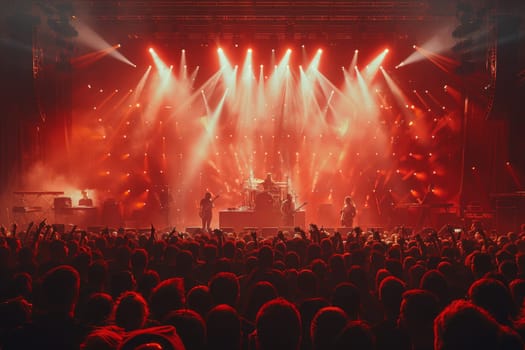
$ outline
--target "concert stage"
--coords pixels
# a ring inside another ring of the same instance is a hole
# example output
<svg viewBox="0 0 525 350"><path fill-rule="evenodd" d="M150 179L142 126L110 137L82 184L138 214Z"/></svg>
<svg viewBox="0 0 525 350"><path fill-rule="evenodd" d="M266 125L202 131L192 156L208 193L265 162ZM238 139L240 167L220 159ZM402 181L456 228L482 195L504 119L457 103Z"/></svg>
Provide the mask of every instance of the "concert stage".
<svg viewBox="0 0 525 350"><path fill-rule="evenodd" d="M241 232L246 228L283 227L282 215L278 212L259 212L252 210L226 210L222 211L219 211L219 228L232 228L237 232ZM298 226L305 229L306 219L305 211L297 211L294 216L294 227Z"/></svg>

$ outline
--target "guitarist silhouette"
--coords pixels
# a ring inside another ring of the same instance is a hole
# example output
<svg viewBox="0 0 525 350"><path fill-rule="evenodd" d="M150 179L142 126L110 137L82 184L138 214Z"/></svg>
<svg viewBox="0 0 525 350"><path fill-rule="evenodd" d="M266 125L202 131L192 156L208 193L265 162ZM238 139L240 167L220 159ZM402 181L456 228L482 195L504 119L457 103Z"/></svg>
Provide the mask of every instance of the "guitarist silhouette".
<svg viewBox="0 0 525 350"><path fill-rule="evenodd" d="M296 208L292 198L291 194L287 194L287 195L286 199L282 202L281 209L282 219L284 227L285 226L294 226L294 214L308 203L304 202L300 207Z"/></svg>
<svg viewBox="0 0 525 350"><path fill-rule="evenodd" d="M211 231L210 226L212 217L213 207L213 202L219 197L217 194L213 200L210 192L206 192L204 198L200 202L199 211L199 215L201 219L202 223L202 230L210 232Z"/></svg>

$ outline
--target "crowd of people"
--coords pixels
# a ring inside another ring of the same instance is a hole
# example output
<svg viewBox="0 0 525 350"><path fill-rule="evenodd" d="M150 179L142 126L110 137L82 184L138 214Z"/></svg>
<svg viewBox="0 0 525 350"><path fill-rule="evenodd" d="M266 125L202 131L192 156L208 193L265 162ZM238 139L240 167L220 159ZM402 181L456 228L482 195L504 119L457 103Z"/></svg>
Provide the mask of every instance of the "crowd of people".
<svg viewBox="0 0 525 350"><path fill-rule="evenodd" d="M460 233L449 226L412 233L401 227L388 232L364 232L358 227L342 232L328 232L312 224L306 231L296 227L293 232L278 232L276 236L262 237L256 232L234 233L217 230L189 235L183 232L158 232L152 227L149 233L123 229L89 232L74 230L60 234L42 222L38 227L2 229L0 240L0 346L1 350L20 349L197 349L309 350L352 349L448 350L463 349L523 349L525 334L523 303L525 296L525 225L515 232L503 233L487 232L479 225Z"/></svg>

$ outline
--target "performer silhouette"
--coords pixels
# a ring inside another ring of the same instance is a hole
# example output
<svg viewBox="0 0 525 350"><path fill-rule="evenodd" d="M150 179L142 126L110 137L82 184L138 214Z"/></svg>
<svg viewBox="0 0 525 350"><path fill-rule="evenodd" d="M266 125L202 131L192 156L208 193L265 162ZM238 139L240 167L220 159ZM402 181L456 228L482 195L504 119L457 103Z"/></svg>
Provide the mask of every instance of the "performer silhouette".
<svg viewBox="0 0 525 350"><path fill-rule="evenodd" d="M295 205L292 198L291 194L287 194L287 195L286 199L282 202L281 208L281 212L284 226L293 226L294 224Z"/></svg>
<svg viewBox="0 0 525 350"><path fill-rule="evenodd" d="M341 216L340 218L341 222L342 227L353 227L353 220L356 215L357 212L355 204L350 196L346 196L344 199L344 203L343 207L340 212Z"/></svg>
<svg viewBox="0 0 525 350"><path fill-rule="evenodd" d="M205 231L210 231L210 226L212 217L213 207L213 203L212 196L210 192L206 192L204 198L202 198L200 202L199 215L201 217L202 225L202 230Z"/></svg>

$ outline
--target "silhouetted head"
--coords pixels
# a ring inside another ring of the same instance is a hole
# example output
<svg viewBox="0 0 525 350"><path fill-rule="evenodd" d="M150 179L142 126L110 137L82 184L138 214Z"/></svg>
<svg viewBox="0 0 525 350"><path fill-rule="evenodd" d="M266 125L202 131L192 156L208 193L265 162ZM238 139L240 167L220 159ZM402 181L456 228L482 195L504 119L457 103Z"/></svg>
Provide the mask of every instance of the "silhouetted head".
<svg viewBox="0 0 525 350"><path fill-rule="evenodd" d="M193 287L188 293L187 296L187 304L188 308L195 311L199 314L204 318L205 318L210 309L213 307L213 301L208 287L203 285Z"/></svg>
<svg viewBox="0 0 525 350"><path fill-rule="evenodd" d="M88 299L85 303L85 305L82 309L81 317L81 321L85 324L91 326L102 326L107 325L112 313L113 309L113 299L109 294L105 293L95 293L90 295Z"/></svg>
<svg viewBox="0 0 525 350"><path fill-rule="evenodd" d="M341 308L332 306L330 307L325 307L318 311L311 322L310 333L312 344L312 349L317 350L332 349L335 339L345 326L348 320L345 312Z"/></svg>
<svg viewBox="0 0 525 350"><path fill-rule="evenodd" d="M400 307L403 293L406 291L406 287L405 283L401 280L393 276L389 276L384 279L380 284L379 289L379 298L384 308L386 316L392 319L396 319L399 314Z"/></svg>
<svg viewBox="0 0 525 350"><path fill-rule="evenodd" d="M511 323L511 318L515 311L511 295L506 286L501 282L497 280L488 278L482 278L472 284L469 290L469 297L474 304L488 311L499 323L507 325Z"/></svg>
<svg viewBox="0 0 525 350"><path fill-rule="evenodd" d="M174 326L176 328L177 332L184 344L186 349L204 350L206 342L206 324L203 318L199 314L192 310L188 309L182 309L180 310L172 311L164 319L163 323Z"/></svg>
<svg viewBox="0 0 525 350"><path fill-rule="evenodd" d="M359 289L353 284L348 282L344 282L337 285L333 291L332 300L332 305L339 307L347 314L348 318L353 320L357 319L360 312L360 302L361 298Z"/></svg>
<svg viewBox="0 0 525 350"><path fill-rule="evenodd" d="M241 345L241 322L239 316L234 308L225 304L217 305L208 313L206 321L207 333L207 340L208 344L217 349L240 349Z"/></svg>
<svg viewBox="0 0 525 350"><path fill-rule="evenodd" d="M236 275L230 272L220 272L212 277L209 283L209 290L213 301L215 305L226 304L236 308L238 302L239 294L240 289L238 280Z"/></svg>
<svg viewBox="0 0 525 350"><path fill-rule="evenodd" d="M257 344L257 348L261 350L297 350L301 342L301 330L302 328L300 315L296 307L292 303L280 298L268 302L262 306L257 315L256 320Z"/></svg>
<svg viewBox="0 0 525 350"><path fill-rule="evenodd" d="M78 298L80 282L79 274L76 270L69 266L63 265L52 269L45 274L40 281L38 291L35 300L35 308L44 313L49 313L62 314L72 316Z"/></svg>
<svg viewBox="0 0 525 350"><path fill-rule="evenodd" d="M185 292L183 279L179 278L171 278L166 280L165 280L155 287L150 298L150 308L153 318L160 321L171 311L181 309L185 304Z"/></svg>
<svg viewBox="0 0 525 350"><path fill-rule="evenodd" d="M335 340L335 344L334 349L339 350L350 349L369 350L373 350L375 347L375 339L374 335L371 330L370 326L366 323L362 321L350 321L338 335Z"/></svg>
<svg viewBox="0 0 525 350"><path fill-rule="evenodd" d="M149 312L147 304L143 297L139 294L135 292L125 292L116 300L114 315L116 325L122 328L126 331L130 331L142 328L144 325L149 315Z"/></svg>
<svg viewBox="0 0 525 350"><path fill-rule="evenodd" d="M270 282L264 281L260 281L251 287L248 297L245 315L246 318L251 321L255 321L255 318L260 308L267 302L273 299L277 298L278 294L276 289Z"/></svg>
<svg viewBox="0 0 525 350"><path fill-rule="evenodd" d="M453 302L442 311L436 318L434 322L434 349L439 350L458 350L471 349L482 350L505 349L522 349L520 338L503 327L485 310L469 302L462 300L458 300Z"/></svg>

